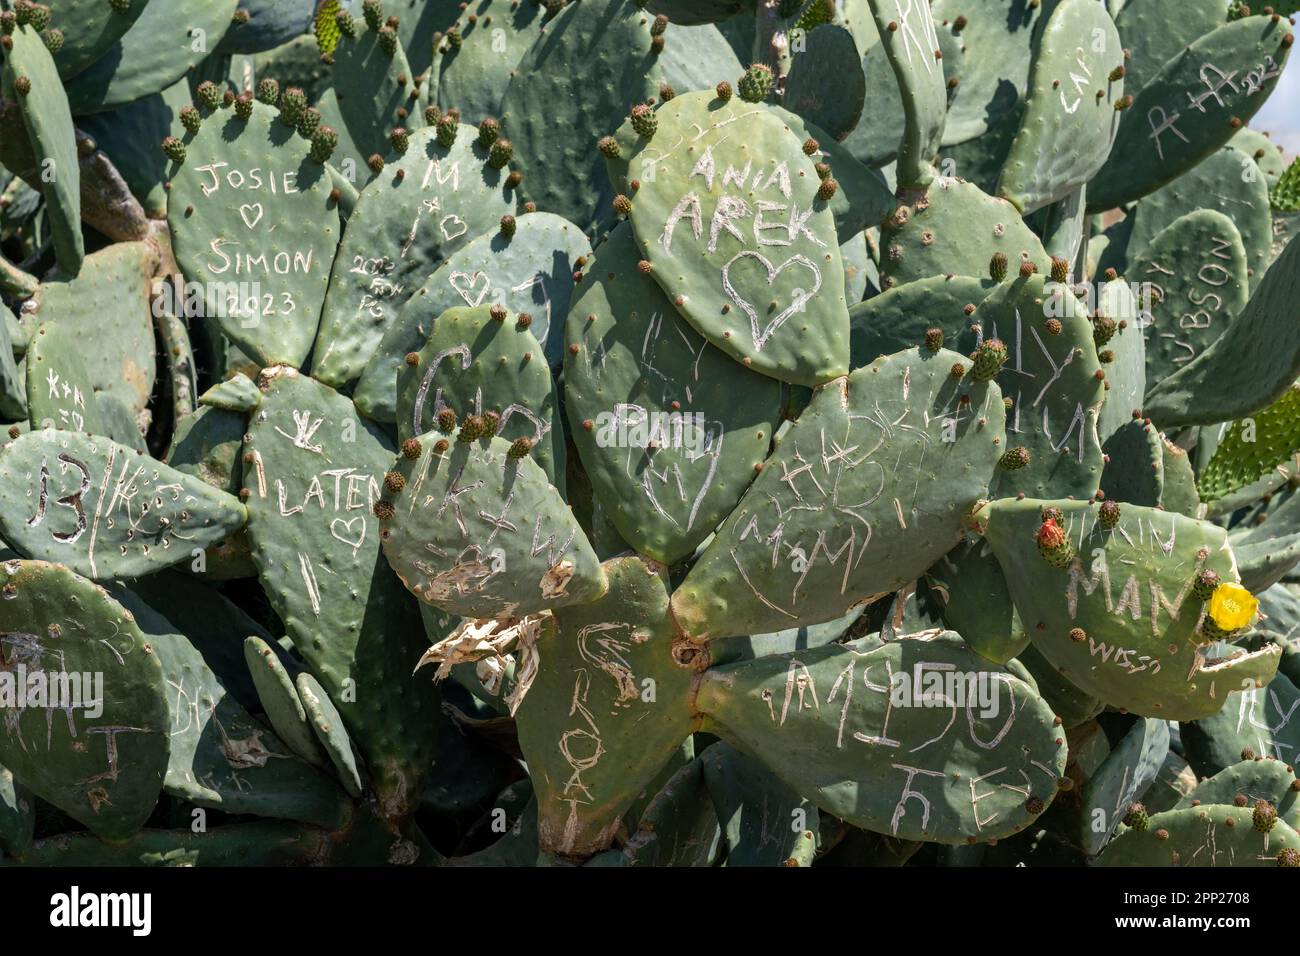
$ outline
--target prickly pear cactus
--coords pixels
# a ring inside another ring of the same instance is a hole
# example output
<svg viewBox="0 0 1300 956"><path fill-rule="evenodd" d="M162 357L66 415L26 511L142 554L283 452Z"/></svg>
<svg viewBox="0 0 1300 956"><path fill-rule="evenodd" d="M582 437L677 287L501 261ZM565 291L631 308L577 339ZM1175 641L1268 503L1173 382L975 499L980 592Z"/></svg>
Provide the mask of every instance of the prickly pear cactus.
<svg viewBox="0 0 1300 956"><path fill-rule="evenodd" d="M0 0L0 866L725 866L1300 865L1296 710L1300 697L1300 243L1300 164L1261 122L1289 63L1297 4L1177 0L21 0Z"/></svg>

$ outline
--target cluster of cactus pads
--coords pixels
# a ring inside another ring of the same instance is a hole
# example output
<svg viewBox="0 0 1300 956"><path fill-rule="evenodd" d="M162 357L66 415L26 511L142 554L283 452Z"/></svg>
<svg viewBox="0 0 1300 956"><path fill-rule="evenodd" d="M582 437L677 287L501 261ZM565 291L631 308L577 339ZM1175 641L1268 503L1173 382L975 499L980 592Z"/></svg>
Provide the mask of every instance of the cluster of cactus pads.
<svg viewBox="0 0 1300 956"><path fill-rule="evenodd" d="M1131 865L1300 866L1300 549L1300 205L1300 167L1249 122L1273 90L1292 50L1294 4L1259 8L1222 0L0 0L0 621L0 865L894 866Z"/></svg>

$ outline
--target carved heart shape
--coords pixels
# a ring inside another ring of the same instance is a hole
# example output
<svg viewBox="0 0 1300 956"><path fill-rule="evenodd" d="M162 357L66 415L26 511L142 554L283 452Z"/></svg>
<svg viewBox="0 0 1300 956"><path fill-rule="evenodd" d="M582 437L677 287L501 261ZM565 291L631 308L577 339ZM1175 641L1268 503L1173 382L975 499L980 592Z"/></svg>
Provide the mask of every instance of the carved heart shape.
<svg viewBox="0 0 1300 956"><path fill-rule="evenodd" d="M476 307L480 305L491 288L491 281L487 274L481 271L471 274L457 271L452 273L449 280L452 287L464 300L471 307ZM483 286L475 297L474 293L481 279Z"/></svg>
<svg viewBox="0 0 1300 956"><path fill-rule="evenodd" d="M804 255L794 255L777 268L759 252L748 250L739 253L724 266L722 272L722 282L724 290L731 299L750 319L754 348L758 351L762 350L771 336L794 314L804 311L808 303L821 287L822 279L820 271L816 265ZM755 259L765 268L769 288L783 271L792 266L802 267L810 272L814 279L813 287L809 292L799 288L790 305L776 316L765 328L761 328L759 316L754 306L741 295L733 285L730 275L733 266L742 259Z"/></svg>
<svg viewBox="0 0 1300 956"><path fill-rule="evenodd" d="M260 203L240 205L239 210L241 217L249 229L253 228L260 222L264 215L264 206Z"/></svg>
<svg viewBox="0 0 1300 956"><path fill-rule="evenodd" d="M346 521L342 518L334 519L330 525L330 534L337 540L351 547L355 554L365 541L367 529L367 522L365 516L358 516ZM359 523L360 530L359 534L354 530ZM354 538L347 537L350 533Z"/></svg>

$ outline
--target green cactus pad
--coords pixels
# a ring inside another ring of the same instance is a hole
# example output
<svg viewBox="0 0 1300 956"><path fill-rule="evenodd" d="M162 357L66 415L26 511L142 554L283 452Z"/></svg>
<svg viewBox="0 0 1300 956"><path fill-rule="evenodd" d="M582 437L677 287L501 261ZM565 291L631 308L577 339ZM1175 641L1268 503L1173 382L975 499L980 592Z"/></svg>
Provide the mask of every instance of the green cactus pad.
<svg viewBox="0 0 1300 956"><path fill-rule="evenodd" d="M29 421L34 428L65 430L103 435L107 433L100 405L81 356L81 340L69 327L59 323L44 323L36 329L25 356L27 401Z"/></svg>
<svg viewBox="0 0 1300 956"><path fill-rule="evenodd" d="M1265 179L1255 172L1252 158L1238 149L1226 147L1213 153L1191 170L1142 199L1131 213L1133 224L1128 250L1130 261L1142 256L1162 231L1187 214L1200 210L1216 210L1230 219L1242 242L1249 271L1249 285L1253 290L1266 271L1272 238L1268 190ZM1188 250L1188 258L1207 261L1207 253ZM1226 237L1216 233L1216 247L1221 247ZM1132 269L1126 269L1126 278L1136 278Z"/></svg>
<svg viewBox="0 0 1300 956"><path fill-rule="evenodd" d="M706 785L722 828L729 867L809 866L815 853L820 820L816 806L799 796L775 776L760 762L723 742L710 745L701 757Z"/></svg>
<svg viewBox="0 0 1300 956"><path fill-rule="evenodd" d="M318 746L328 758L340 783L351 797L358 798L362 797L364 784L351 741L341 715L320 684L310 673L303 671L298 674L295 683L297 695L303 706L307 721L316 738Z"/></svg>
<svg viewBox="0 0 1300 956"><path fill-rule="evenodd" d="M1288 59L1291 25L1285 20L1274 21L1266 16L1249 16L1223 25L1179 50L1143 87L1124 114L1108 160L1089 185L1089 209L1100 212L1142 197L1187 171L1228 142L1240 124L1246 124L1269 96Z"/></svg>
<svg viewBox="0 0 1300 956"><path fill-rule="evenodd" d="M198 400L199 405L242 414L253 412L259 407L262 396L255 382L247 376L237 372L230 378L213 386L200 396Z"/></svg>
<svg viewBox="0 0 1300 956"><path fill-rule="evenodd" d="M244 641L244 657L256 688L263 711L272 728L292 751L304 760L318 767L324 766L326 758L308 721L304 705L296 690L293 678L273 649L261 638L253 636Z"/></svg>
<svg viewBox="0 0 1300 956"><path fill-rule="evenodd" d="M168 765L170 743L167 688L157 654L130 614L100 588L60 565L36 561L10 561L0 565L5 600L0 603L0 627L5 679L13 683L0 727L0 762L33 792L100 836L121 841L140 828L154 811ZM46 685L60 674L84 676L80 708L63 712L63 707L41 706L37 698L25 710L14 706L12 694L21 691L25 699L37 673L43 673ZM102 674L102 685L96 689L91 675Z"/></svg>
<svg viewBox="0 0 1300 956"><path fill-rule="evenodd" d="M1024 259L1034 264L1040 274L1047 274L1051 263L1037 236L1024 224L1015 208L1008 201L986 195L975 184L937 176L924 192L904 193L901 205L880 229L881 275L885 288L938 275L952 274L984 278L990 275L990 258L999 252L1006 256L1013 277Z"/></svg>
<svg viewBox="0 0 1300 956"><path fill-rule="evenodd" d="M337 212L327 198L331 185L324 167L308 159L309 144L279 120L275 109L254 102L252 115L245 121L227 109L210 116L188 146L188 159L173 174L168 216L175 239L176 258L190 281L204 283L207 315L230 340L266 366L283 362L299 366L309 353L316 333L340 230ZM228 295L235 292L233 308Z"/></svg>
<svg viewBox="0 0 1300 956"><path fill-rule="evenodd" d="M170 467L105 438L64 431L36 431L21 436L0 448L0 478L9 507L0 511L0 534L18 550L37 559L56 561L93 580L107 580L147 574L190 559L193 551L214 544L243 526L248 515L237 499Z"/></svg>
<svg viewBox="0 0 1300 956"><path fill-rule="evenodd" d="M499 118L514 147L514 165L525 175L521 193L541 209L561 215L590 232L610 218L611 192L596 141L617 127L633 105L646 103L659 96L662 76L651 48L650 21L634 0L586 0L580 5L569 5L546 23L544 31L524 54L504 95Z"/></svg>
<svg viewBox="0 0 1300 956"><path fill-rule="evenodd" d="M1164 480L1163 470L1162 437L1155 426L1138 419L1132 419L1108 438L1103 448L1107 461L1102 475L1100 487L1108 500L1150 507L1161 505Z"/></svg>
<svg viewBox="0 0 1300 956"><path fill-rule="evenodd" d="M924 577L931 590L938 594L942 605L942 618L949 628L961 634L968 645L981 656L996 663L1004 664L1022 654L1029 641L1013 605L1005 578L986 542L976 537L968 537L930 568Z"/></svg>
<svg viewBox="0 0 1300 956"><path fill-rule="evenodd" d="M532 771L538 804L541 851L571 857L586 857L608 848L625 812L695 727L686 699L696 672L674 660L666 569L639 557L616 558L603 566L610 590L594 603L557 610L555 628L545 628L535 647L542 664L516 715L522 751Z"/></svg>
<svg viewBox="0 0 1300 956"><path fill-rule="evenodd" d="M857 126L863 110L867 87L860 55L849 30L836 24L824 24L808 32L803 39L804 49L793 56L782 102L784 107L822 128L838 141L842 140Z"/></svg>
<svg viewBox="0 0 1300 956"><path fill-rule="evenodd" d="M1040 694L1052 710L1062 721L1062 726L1068 730L1086 724L1106 708L1103 702L1086 694L1059 673L1030 642L1020 653L1017 659L1033 678Z"/></svg>
<svg viewBox="0 0 1300 956"><path fill-rule="evenodd" d="M1025 214L1060 200L1081 185L1087 183L1105 163L1122 116L1113 104L1124 95L1124 77L1109 78L1126 60L1113 19L1096 0L1064 0L1051 11L1038 38L1024 115L1003 169L999 193Z"/></svg>
<svg viewBox="0 0 1300 956"><path fill-rule="evenodd" d="M166 89L215 52L230 27L239 0L170 0L143 4L144 8L126 33L112 43L103 55L78 73L66 86L73 113L78 115L110 110Z"/></svg>
<svg viewBox="0 0 1300 956"><path fill-rule="evenodd" d="M62 31L65 41L53 56L60 75L66 79L73 77L98 59L131 28L143 12L149 0L120 0L112 4L104 0L60 0L54 7L51 26Z"/></svg>
<svg viewBox="0 0 1300 956"><path fill-rule="evenodd" d="M1131 420L1133 412L1141 409L1148 382L1145 357L1146 347L1141 326L1140 300L1126 280L1118 279L1100 285L1097 298L1097 312L1114 323L1114 335L1097 351L1109 351L1111 360L1102 366L1106 379L1105 399L1098 419L1098 436L1103 443L1119 428Z"/></svg>
<svg viewBox="0 0 1300 956"><path fill-rule="evenodd" d="M744 71L742 63L720 29L712 24L689 26L670 24L663 35L666 42L657 62L665 81L677 92L716 88L718 82L734 82Z"/></svg>
<svg viewBox="0 0 1300 956"><path fill-rule="evenodd" d="M356 385L354 399L362 413L379 422L396 421L395 384L407 354L422 349L439 315L451 308L498 304L512 312L530 314L532 334L542 343L548 364L559 367L564 345L563 318L568 314L580 261L591 257L590 244L581 230L561 217L539 212L517 217L515 234L507 240L498 229L489 230L455 252L433 272L397 312Z"/></svg>
<svg viewBox="0 0 1300 956"><path fill-rule="evenodd" d="M1199 805L1232 805L1238 796L1244 795L1252 808L1257 800L1265 800L1272 804L1284 818L1291 816L1297 799L1296 778L1294 771L1285 761L1269 756L1264 759L1251 759L1233 763L1202 780L1170 809L1185 809Z"/></svg>
<svg viewBox="0 0 1300 956"><path fill-rule="evenodd" d="M1270 473L1300 449L1300 385L1293 385L1280 400L1242 422L1236 422L1221 441L1198 479L1198 487L1202 498L1209 500L1221 497L1246 486Z"/></svg>
<svg viewBox="0 0 1300 956"><path fill-rule="evenodd" d="M680 317L654 281L637 270L639 254L627 225L616 228L599 250L569 314L565 369L566 403L572 434L602 508L624 539L645 555L670 564L690 556L738 501L767 454L780 412L782 397L778 382L750 371L709 345Z"/></svg>
<svg viewBox="0 0 1300 956"><path fill-rule="evenodd" d="M716 862L722 846L722 830L705 781L703 761L698 757L679 770L650 803L637 830L623 847L622 860L615 865L665 867L708 867Z"/></svg>
<svg viewBox="0 0 1300 956"><path fill-rule="evenodd" d="M335 830L346 823L351 809L340 790L246 712L208 666L200 649L161 615L123 587L114 587L111 593L134 618L161 664L167 691L171 745L164 791L201 807L309 823Z"/></svg>
<svg viewBox="0 0 1300 956"><path fill-rule="evenodd" d="M1252 827L1252 809L1220 805L1209 805L1195 808L1171 810L1152 815L1145 830L1127 829L1112 841L1097 861L1102 866L1162 867L1167 866L1210 867L1277 867L1283 852L1300 853L1300 835L1288 824L1279 819L1268 833L1262 833Z"/></svg>
<svg viewBox="0 0 1300 956"><path fill-rule="evenodd" d="M1267 133L1244 126L1229 140L1228 145L1241 151L1252 157L1265 181L1271 190L1280 180L1287 168L1286 153L1284 147L1272 140Z"/></svg>
<svg viewBox="0 0 1300 956"><path fill-rule="evenodd" d="M1124 0L1123 4L1114 4L1112 10L1122 43L1131 55L1125 61L1126 74L1124 79L1127 92L1135 96L1155 77L1166 63L1177 57L1187 46L1226 23L1225 5L1217 0Z"/></svg>
<svg viewBox="0 0 1300 956"><path fill-rule="evenodd" d="M760 754L770 770L821 809L860 828L898 838L950 844L1003 838L1025 827L1053 800L1068 752L1048 706L1023 679L975 654L953 633L909 635L867 651L855 644L835 645L711 669L704 674L696 704L706 716L705 727L747 753ZM973 693L959 700L939 682L934 700L924 702L936 668L956 672L965 686L985 687L979 704ZM953 721L954 708L963 706L968 720Z"/></svg>
<svg viewBox="0 0 1300 956"><path fill-rule="evenodd" d="M918 350L887 356L818 391L672 598L678 627L695 642L739 634L763 633L835 619L855 605L872 601L915 579L959 541L968 510L986 490L1004 443L1001 394L996 385L957 381L951 373L961 357L944 349L934 354ZM882 457L885 427L890 431L888 459Z"/></svg>
<svg viewBox="0 0 1300 956"><path fill-rule="evenodd" d="M352 382L362 373L389 326L426 277L447 258L515 210L515 191L505 187L507 172L487 165L487 151L477 143L473 129L460 125L455 144L448 149L438 143L436 126L413 131L406 154L388 165L362 192L339 248L317 338L312 375L336 388Z"/></svg>
<svg viewBox="0 0 1300 956"><path fill-rule="evenodd" d="M1128 280L1148 285L1142 290L1150 303L1143 317L1145 328L1146 380L1154 386L1191 361L1224 332L1247 302L1248 279L1246 253L1234 223L1217 210L1201 209L1182 216L1159 232L1134 258L1126 271Z"/></svg>
<svg viewBox="0 0 1300 956"><path fill-rule="evenodd" d="M26 393L26 372L20 372L14 358L13 333L24 333L17 321L4 305L0 303L0 416L12 420L26 420L28 416Z"/></svg>
<svg viewBox="0 0 1300 956"><path fill-rule="evenodd" d="M474 0L455 21L461 40L456 48L443 51L437 86L437 104L444 112L453 107L460 110L464 122L475 126L487 117L499 117L503 98L512 76L530 47L541 34L545 12L543 5L510 0ZM471 23L465 14L472 14L476 19ZM440 29L449 25L438 23Z"/></svg>
<svg viewBox="0 0 1300 956"><path fill-rule="evenodd" d="M1174 511L1195 518L1202 518L1200 497L1197 489L1196 478L1188 453L1171 442L1168 437L1161 435L1162 473L1161 505L1168 511Z"/></svg>
<svg viewBox="0 0 1300 956"><path fill-rule="evenodd" d="M1015 605L1034 645L1072 684L1112 705L1142 716L1187 720L1214 714L1244 682L1266 684L1276 670L1279 654L1276 647L1222 661L1208 661L1204 649L1214 641L1199 629L1204 603L1192 593L1193 578L1202 570L1213 570L1227 583L1238 579L1224 529L1180 515L1123 503L1118 524L1110 531L1100 527L1096 503L1003 499L986 506L977 517L1006 575ZM1052 567L1034 540L1043 521L1040 509L1049 505L1062 512L1062 528L1075 555L1064 568Z"/></svg>
<svg viewBox="0 0 1300 956"><path fill-rule="evenodd" d="M652 275L688 322L716 347L755 371L798 384L815 385L847 372L848 346L842 270L833 216L819 194L812 161L780 118L761 106L734 100L724 103L709 92L680 94L656 111L660 131L631 159L643 182L632 202L631 224Z"/></svg>
<svg viewBox="0 0 1300 956"><path fill-rule="evenodd" d="M293 40L308 31L311 25L314 0L240 0L240 8L249 14L249 22L242 24L236 23L223 38L218 53L249 54L269 51Z"/></svg>
<svg viewBox="0 0 1300 956"><path fill-rule="evenodd" d="M1195 772L1202 777L1217 774L1245 758L1247 749L1255 757L1281 761L1285 764L1293 760L1296 746L1300 743L1300 729L1292 724L1291 718L1300 699L1300 691L1287 674L1279 672L1265 688L1243 690L1229 695L1222 711L1182 725L1180 731L1185 756Z"/></svg>
<svg viewBox="0 0 1300 956"><path fill-rule="evenodd" d="M1243 584L1249 589L1261 591L1275 584L1291 571L1300 559L1300 499L1288 488L1288 494L1274 495L1267 506L1258 510L1256 520L1263 520L1262 524L1245 523L1231 532L1229 542L1236 557Z"/></svg>
<svg viewBox="0 0 1300 956"><path fill-rule="evenodd" d="M502 307L485 305L474 308L452 308L438 316L415 364L404 363L397 379L397 435L400 442L437 430L439 414L448 407L461 419L494 411L500 417L496 433L508 441L527 437L532 443L531 455L553 486L564 489L564 434L559 422L559 398L540 343L518 314L494 312Z"/></svg>
<svg viewBox="0 0 1300 956"><path fill-rule="evenodd" d="M76 276L86 253L81 228L80 165L69 102L51 54L39 34L28 25L17 27L6 39L6 48L0 84L6 97L16 101L34 154L32 158L33 173L38 175L59 266L67 275ZM26 94L17 92L17 84L27 85Z"/></svg>
<svg viewBox="0 0 1300 956"><path fill-rule="evenodd" d="M902 0L871 0L870 5L882 47L895 73L904 116L903 136L897 155L897 173L899 185L909 189L922 189L929 185L935 174L932 164L943 138L948 102L940 46L933 17L925 5Z"/></svg>
<svg viewBox="0 0 1300 956"><path fill-rule="evenodd" d="M380 552L379 527L372 510L394 452L390 440L359 417L351 401L292 369L279 366L262 372L263 405L249 424L245 453L253 458L244 468L244 483L249 492L249 535L263 588L299 654L339 710L368 767L381 814L390 820L412 813L432 757L436 697L424 681L410 676L425 643L413 602L389 570Z"/></svg>
<svg viewBox="0 0 1300 956"><path fill-rule="evenodd" d="M440 452L436 445L443 433L433 432L419 437L421 448L418 459L399 458L394 470L403 477L402 490L394 494L395 515L380 520L384 554L407 587L422 600L455 614L472 618L519 617L555 607L591 602L605 591L604 575L583 532L539 465L528 457L512 458L512 442L499 437L469 442L448 435L449 446Z"/></svg>
<svg viewBox="0 0 1300 956"><path fill-rule="evenodd" d="M997 286L990 280L963 276L950 277L938 275L898 285L850 308L850 344L851 366L856 369L869 364L879 357L925 343L926 333L932 328L940 328L948 347L965 347L974 308Z"/></svg>
<svg viewBox="0 0 1300 956"><path fill-rule="evenodd" d="M112 394L133 412L145 408L156 381L155 345L152 313L154 306L154 276L160 264L160 252L155 242L117 242L86 257L79 276L68 281L56 280L44 282L23 312L22 321L33 331L37 323L50 321L67 327L81 342L80 353L94 389Z"/></svg>
<svg viewBox="0 0 1300 956"><path fill-rule="evenodd" d="M1089 777L1079 792L1079 815L1073 834L1074 840L1087 855L1093 856L1100 852L1128 812L1131 805L1141 799L1154 780L1169 752L1170 736L1168 721L1139 717L1115 745L1102 763Z"/></svg>
<svg viewBox="0 0 1300 956"><path fill-rule="evenodd" d="M1300 300L1300 243L1291 242L1253 290L1250 300L1225 334L1184 367L1149 388L1143 411L1166 430L1183 424L1205 424L1242 418L1279 400L1300 376L1300 327L1293 321L1295 301Z"/></svg>
<svg viewBox="0 0 1300 956"><path fill-rule="evenodd" d="M381 34L358 21L355 37L343 37L333 53L333 81L339 112L351 141L366 158L377 150L382 157L390 152L389 133L396 128L417 129L424 125L418 86L403 49L398 45L391 54L384 51ZM367 174L363 168L356 171L363 179Z"/></svg>
<svg viewBox="0 0 1300 956"><path fill-rule="evenodd" d="M932 14L936 21L951 25L960 15L966 21L958 36L966 50L960 82L950 106L944 132L944 145L963 143L980 136L1017 106L1027 89L1033 54L1033 42L1043 7L1037 0L934 0Z"/></svg>

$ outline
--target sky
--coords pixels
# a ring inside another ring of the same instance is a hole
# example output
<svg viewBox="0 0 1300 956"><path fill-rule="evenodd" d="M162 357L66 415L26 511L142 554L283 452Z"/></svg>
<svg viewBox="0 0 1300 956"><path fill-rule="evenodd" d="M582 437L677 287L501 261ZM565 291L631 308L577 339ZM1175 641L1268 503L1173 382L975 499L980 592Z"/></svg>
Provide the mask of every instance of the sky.
<svg viewBox="0 0 1300 956"><path fill-rule="evenodd" d="M1300 56L1292 56L1277 85L1265 105L1249 123L1252 128L1270 133L1274 142L1281 144L1291 158L1300 154Z"/></svg>

